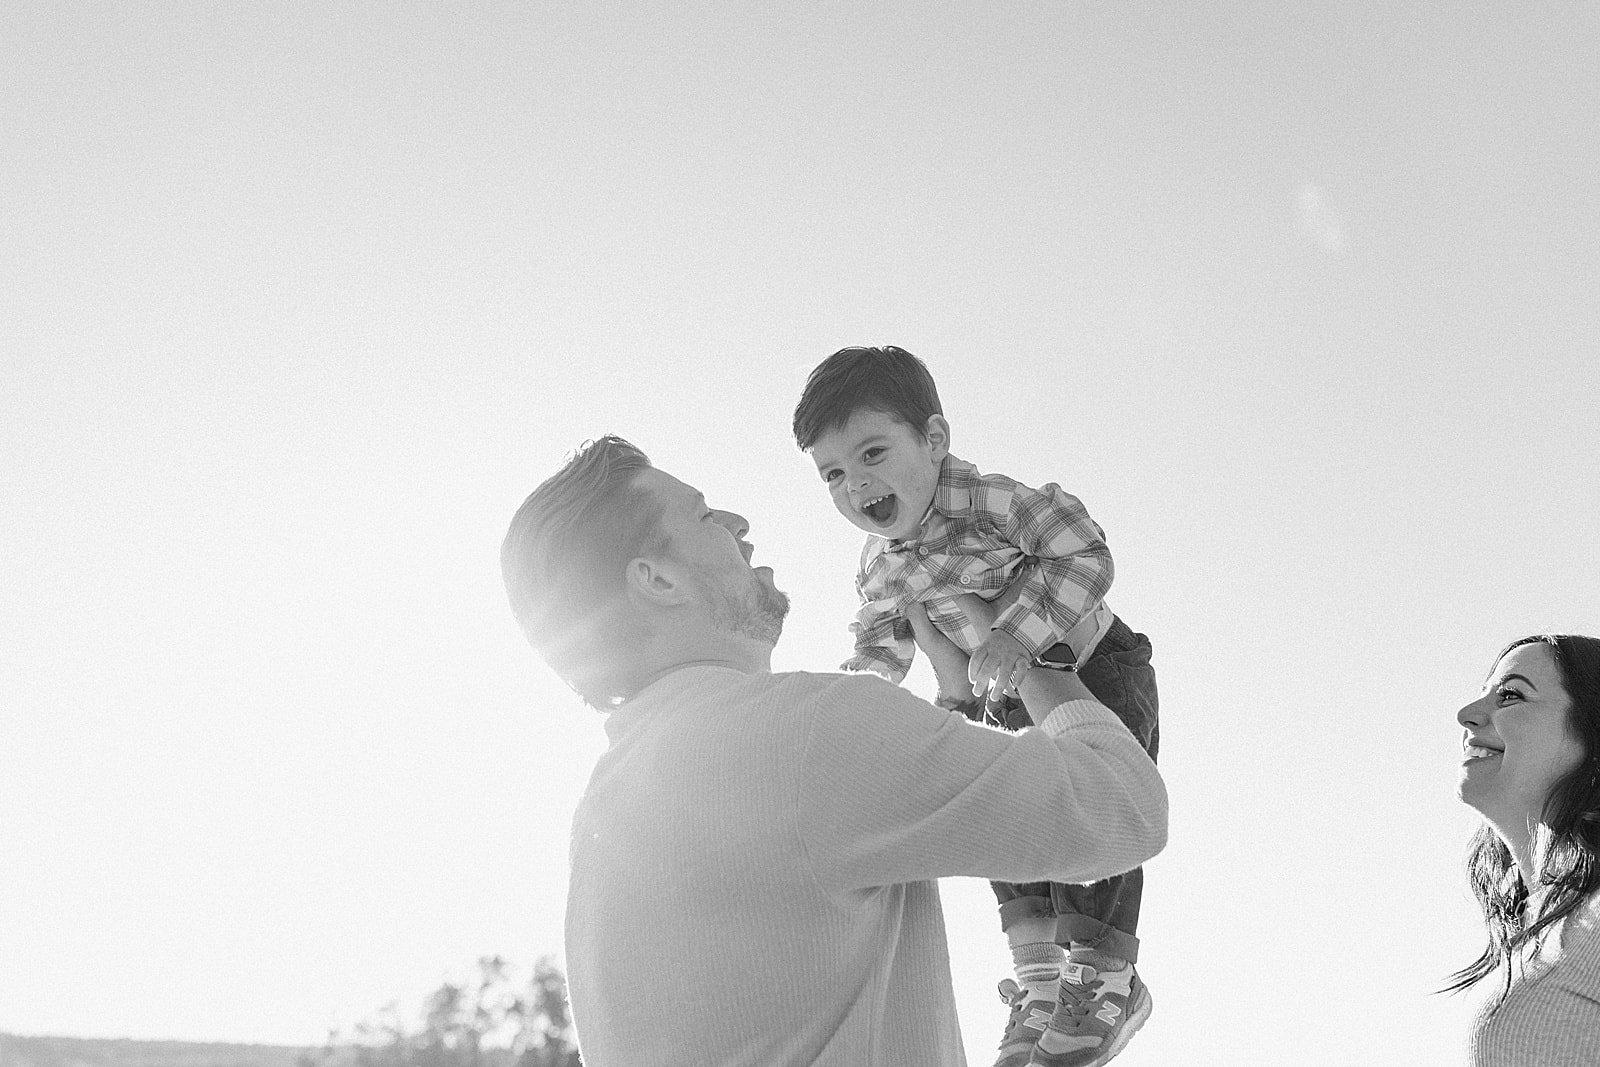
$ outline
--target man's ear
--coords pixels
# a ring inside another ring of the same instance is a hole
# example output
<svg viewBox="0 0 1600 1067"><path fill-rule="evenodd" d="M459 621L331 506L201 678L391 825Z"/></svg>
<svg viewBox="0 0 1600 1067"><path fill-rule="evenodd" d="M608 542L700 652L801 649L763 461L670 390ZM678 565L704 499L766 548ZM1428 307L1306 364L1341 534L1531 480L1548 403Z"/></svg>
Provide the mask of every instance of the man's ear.
<svg viewBox="0 0 1600 1067"><path fill-rule="evenodd" d="M625 586L630 600L638 606L668 607L680 604L689 599L689 591L681 579L679 571L670 561L651 557L637 557L629 561L625 569Z"/></svg>
<svg viewBox="0 0 1600 1067"><path fill-rule="evenodd" d="M950 427L946 419L940 413L929 416L924 431L925 437L931 447L934 459L941 461L950 452Z"/></svg>

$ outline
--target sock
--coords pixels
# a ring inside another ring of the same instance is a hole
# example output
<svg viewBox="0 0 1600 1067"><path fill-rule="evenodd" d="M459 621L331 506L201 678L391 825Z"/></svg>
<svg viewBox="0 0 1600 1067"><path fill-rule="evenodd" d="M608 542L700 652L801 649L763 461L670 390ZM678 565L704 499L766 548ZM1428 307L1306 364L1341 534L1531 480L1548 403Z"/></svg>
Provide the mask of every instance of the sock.
<svg viewBox="0 0 1600 1067"><path fill-rule="evenodd" d="M1074 942L1070 949L1070 958L1072 962L1086 965L1092 967L1097 971L1117 971L1130 965L1129 961L1121 957L1095 949L1089 946Z"/></svg>
<svg viewBox="0 0 1600 1067"><path fill-rule="evenodd" d="M1059 977L1065 954L1061 946L1050 942L1038 942L1014 945L1011 950L1018 981L1025 985L1036 985L1054 981Z"/></svg>

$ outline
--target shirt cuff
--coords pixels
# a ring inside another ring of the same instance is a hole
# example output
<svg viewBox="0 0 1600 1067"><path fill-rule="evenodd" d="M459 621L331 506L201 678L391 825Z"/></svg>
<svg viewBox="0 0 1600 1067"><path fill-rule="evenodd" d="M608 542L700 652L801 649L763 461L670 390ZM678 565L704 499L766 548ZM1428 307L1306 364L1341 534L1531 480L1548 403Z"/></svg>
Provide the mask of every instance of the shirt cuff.
<svg viewBox="0 0 1600 1067"><path fill-rule="evenodd" d="M1077 658L1074 668L1081 667L1093 654L1115 619L1115 615L1102 600L1059 639L1072 649Z"/></svg>
<svg viewBox="0 0 1600 1067"><path fill-rule="evenodd" d="M1049 736L1055 737L1073 728L1109 722L1121 724L1114 714L1100 702L1092 699L1077 699L1063 702L1052 710L1038 726Z"/></svg>

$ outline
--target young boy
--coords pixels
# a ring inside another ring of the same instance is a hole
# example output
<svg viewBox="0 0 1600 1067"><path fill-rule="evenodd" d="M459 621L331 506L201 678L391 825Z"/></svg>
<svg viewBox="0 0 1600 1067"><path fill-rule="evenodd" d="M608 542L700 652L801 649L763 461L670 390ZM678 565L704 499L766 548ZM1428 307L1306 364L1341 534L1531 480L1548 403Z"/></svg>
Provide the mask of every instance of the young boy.
<svg viewBox="0 0 1600 1067"><path fill-rule="evenodd" d="M939 681L939 703L981 719L986 706L969 696L989 691L989 720L1015 730L1030 722L1010 693L1030 664L1078 671L1089 690L1122 720L1154 759L1158 744L1157 696L1147 637L1133 632L1104 605L1113 565L1101 531L1077 499L1051 484L1035 490L1002 475L984 474L949 453L950 433L931 375L920 360L899 348L843 348L811 372L792 422L798 446L811 454L839 512L869 535L855 582L863 604L855 621L856 649L842 669L875 671L898 683L905 677L916 647L909 615L925 611L927 622L970 657L962 678L959 654L930 655ZM1151 999L1135 969L1142 869L1091 885L993 883L1017 973L999 984L1011 1011L996 1067L1098 1067L1117 1054L1149 1015ZM982 610L963 593L990 602Z"/></svg>

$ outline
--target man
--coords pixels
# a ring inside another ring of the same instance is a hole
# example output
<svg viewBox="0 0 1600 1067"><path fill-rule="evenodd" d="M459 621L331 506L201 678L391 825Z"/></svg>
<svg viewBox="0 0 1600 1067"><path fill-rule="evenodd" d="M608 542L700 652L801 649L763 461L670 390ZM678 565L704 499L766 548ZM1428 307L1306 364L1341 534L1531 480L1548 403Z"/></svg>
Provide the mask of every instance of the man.
<svg viewBox="0 0 1600 1067"><path fill-rule="evenodd" d="M513 613L540 654L593 706L606 710L610 746L598 763L574 819L566 932L569 994L587 1066L953 1067L963 1063L936 879L959 874L1011 881L1089 881L1134 868L1166 843L1166 796L1155 767L1125 728L1070 673L1029 668L1019 681L1024 702L1041 726L1014 735L972 724L873 676L770 672L770 659L789 605L768 567L752 567L747 523L735 513L712 509L694 488L651 466L642 452L617 437L592 442L531 495L514 517L501 552Z"/></svg>

